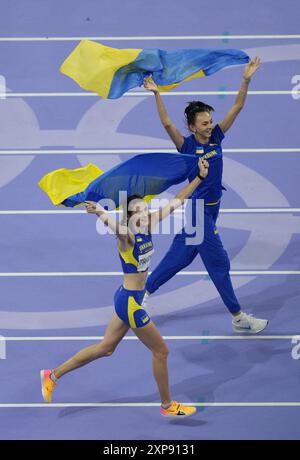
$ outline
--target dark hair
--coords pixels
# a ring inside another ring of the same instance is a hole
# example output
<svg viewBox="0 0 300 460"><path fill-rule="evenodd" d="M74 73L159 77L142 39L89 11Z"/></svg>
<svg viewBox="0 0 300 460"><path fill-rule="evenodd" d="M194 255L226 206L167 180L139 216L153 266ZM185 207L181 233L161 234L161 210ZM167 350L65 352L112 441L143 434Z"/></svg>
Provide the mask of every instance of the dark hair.
<svg viewBox="0 0 300 460"><path fill-rule="evenodd" d="M209 112L214 111L214 108L200 101L190 101L184 112L186 117L186 119L188 126L195 123L196 116L198 113Z"/></svg>
<svg viewBox="0 0 300 460"><path fill-rule="evenodd" d="M129 206L131 202L131 201L138 200L144 200L144 199L141 195L137 194L134 194L128 197L127 198L127 212L129 207Z"/></svg>
<svg viewBox="0 0 300 460"><path fill-rule="evenodd" d="M137 200L144 200L144 199L141 195L137 194L134 194L127 197L127 200L122 203L123 213L124 214L126 208L127 214L127 222L128 220L128 219L132 213L132 211L129 211L129 206L132 201ZM124 224L124 215L122 221Z"/></svg>

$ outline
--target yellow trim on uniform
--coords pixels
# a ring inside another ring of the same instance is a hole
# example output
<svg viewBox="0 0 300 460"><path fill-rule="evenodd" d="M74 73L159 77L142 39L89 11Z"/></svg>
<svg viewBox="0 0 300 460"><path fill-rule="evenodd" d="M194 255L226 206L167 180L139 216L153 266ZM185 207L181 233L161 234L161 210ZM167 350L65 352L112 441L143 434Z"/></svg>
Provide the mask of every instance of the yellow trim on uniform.
<svg viewBox="0 0 300 460"><path fill-rule="evenodd" d="M196 154L200 154L204 153L204 149L197 149L196 152Z"/></svg>
<svg viewBox="0 0 300 460"><path fill-rule="evenodd" d="M121 258L125 261L124 262L127 264L132 264L136 267L138 267L138 262L135 258L133 254L134 248L134 246L131 246L130 248L125 251L123 251L119 248L118 247Z"/></svg>
<svg viewBox="0 0 300 460"><path fill-rule="evenodd" d="M205 203L206 206L210 206L219 204L220 202L220 200L216 201L218 202L209 203Z"/></svg>
<svg viewBox="0 0 300 460"><path fill-rule="evenodd" d="M211 156L217 155L217 152L214 150L211 151L207 153L203 156L203 159L207 159L213 157Z"/></svg>
<svg viewBox="0 0 300 460"><path fill-rule="evenodd" d="M139 305L136 301L133 296L129 296L128 299L128 317L130 325L131 328L135 328L137 327L134 319L134 313L139 310L144 310L142 306Z"/></svg>
<svg viewBox="0 0 300 460"><path fill-rule="evenodd" d="M219 233L218 229L215 229L214 232L214 234L218 234Z"/></svg>

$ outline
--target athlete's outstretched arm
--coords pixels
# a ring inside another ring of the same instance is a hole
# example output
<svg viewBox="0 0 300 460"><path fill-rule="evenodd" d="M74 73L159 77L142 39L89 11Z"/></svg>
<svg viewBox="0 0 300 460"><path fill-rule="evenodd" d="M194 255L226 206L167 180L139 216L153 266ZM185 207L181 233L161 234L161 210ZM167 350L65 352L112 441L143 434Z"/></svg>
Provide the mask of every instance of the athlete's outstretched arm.
<svg viewBox="0 0 300 460"><path fill-rule="evenodd" d="M114 219L111 218L106 210L98 203L91 201L85 201L86 211L89 213L96 214L102 221L106 225L112 230L121 241L127 240L131 233L127 226L121 224Z"/></svg>
<svg viewBox="0 0 300 460"><path fill-rule="evenodd" d="M144 78L144 87L148 90L152 91L154 94L156 102L157 110L162 124L165 129L178 150L180 150L184 142L184 138L177 128L172 122L169 117L167 112L163 101L157 86L151 77Z"/></svg>
<svg viewBox="0 0 300 460"><path fill-rule="evenodd" d="M251 80L251 78L261 65L261 59L256 57L248 63L245 67L242 83L234 104L224 118L219 124L220 127L223 132L224 133L229 130L238 115L242 109L244 107L248 91L249 84Z"/></svg>
<svg viewBox="0 0 300 460"><path fill-rule="evenodd" d="M178 192L175 198L171 199L168 204L150 215L151 221L151 231L153 231L157 223L166 217L183 204L185 199L189 198L192 194L195 189L199 186L206 177L208 173L209 164L207 160L203 159L199 159L198 163L199 171L199 175L194 178L191 182Z"/></svg>

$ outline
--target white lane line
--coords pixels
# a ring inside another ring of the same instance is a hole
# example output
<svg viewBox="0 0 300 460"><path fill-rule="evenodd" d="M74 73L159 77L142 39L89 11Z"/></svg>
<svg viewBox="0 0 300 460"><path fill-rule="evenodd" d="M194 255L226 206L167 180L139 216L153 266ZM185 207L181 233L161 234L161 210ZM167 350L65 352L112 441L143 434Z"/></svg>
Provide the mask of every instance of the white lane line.
<svg viewBox="0 0 300 460"><path fill-rule="evenodd" d="M300 341L300 335L293 335L270 335L262 336L264 335L256 336L251 335L221 336L211 336L207 335L199 336L162 336L166 340L291 340L298 336ZM23 336L15 337L7 337L3 336L6 341L49 341L95 341L102 340L104 336L56 336L28 337L30 336L22 337ZM125 336L122 340L130 341L135 340L140 340L135 336Z"/></svg>
<svg viewBox="0 0 300 460"><path fill-rule="evenodd" d="M100 96L95 93L89 92L7 92L5 93L0 93L0 98L29 97L96 97L100 98ZM239 91L171 91L169 92L163 92L161 96L196 96L200 95L209 96L214 96L237 95ZM270 91L266 90L259 91L248 91L247 95L296 95L300 94L300 91L292 90L274 90ZM129 97L153 97L152 93L145 91L138 91L136 92L127 92L122 96Z"/></svg>
<svg viewBox="0 0 300 460"><path fill-rule="evenodd" d="M226 209L220 209L220 213L290 213L288 212L295 213L300 212L300 208L239 208L233 209L235 208L229 209L230 208Z"/></svg>
<svg viewBox="0 0 300 460"><path fill-rule="evenodd" d="M220 210L220 213L231 213L235 214L239 213L252 214L279 213L277 214L285 213L300 213L300 208L225 208ZM78 210L71 209L67 210L1 210L0 215L55 215L80 214L86 214L86 210ZM115 211L106 211L112 214L121 213L121 210ZM185 210L175 210L174 213L183 213Z"/></svg>
<svg viewBox="0 0 300 460"><path fill-rule="evenodd" d="M139 40L144 41L167 40L215 40L249 40L253 39L257 40L280 39L300 39L300 34L278 34L268 35L264 34L258 35L232 35L225 33L222 35L189 35L167 36L80 36L40 37L0 37L0 42L22 42L43 41L47 42L54 41L73 41L88 40L111 41L137 41Z"/></svg>
<svg viewBox="0 0 300 460"><path fill-rule="evenodd" d="M97 154L133 154L156 153L179 153L176 149L137 149L132 148L133 149L64 149L43 149L39 150L35 149L4 149L0 150L0 155L39 155L58 154L79 155L86 154L90 155ZM300 153L300 147L298 148L233 148L223 149L223 153Z"/></svg>
<svg viewBox="0 0 300 460"><path fill-rule="evenodd" d="M1 210L0 215L54 215L52 214L56 215L63 214L61 215L72 214L86 214L86 210L75 210L72 209L68 210L18 210L9 210L5 211Z"/></svg>
<svg viewBox="0 0 300 460"><path fill-rule="evenodd" d="M123 272L113 272L0 272L0 278L3 277L73 277L96 276L122 276ZM266 276L273 275L277 276L300 275L300 270L238 270L229 271L231 276L253 276L264 275ZM180 275L187 276L203 276L209 274L205 271L183 271L177 273L176 276Z"/></svg>
<svg viewBox="0 0 300 460"><path fill-rule="evenodd" d="M300 275L300 270L293 270L295 271L289 270L283 271L277 270L242 270L238 271L233 270L231 271L230 272L231 276L250 275ZM187 276L196 275L208 275L208 273L203 271L183 271L178 273L178 275L189 275Z"/></svg>
<svg viewBox="0 0 300 460"><path fill-rule="evenodd" d="M133 403L53 403L49 404L45 403L4 403L0 404L0 408L58 408L81 407L116 407L120 408L133 407L159 407L161 403L137 403L131 402ZM181 404L196 406L197 407L300 407L300 402L192 402L188 401Z"/></svg>

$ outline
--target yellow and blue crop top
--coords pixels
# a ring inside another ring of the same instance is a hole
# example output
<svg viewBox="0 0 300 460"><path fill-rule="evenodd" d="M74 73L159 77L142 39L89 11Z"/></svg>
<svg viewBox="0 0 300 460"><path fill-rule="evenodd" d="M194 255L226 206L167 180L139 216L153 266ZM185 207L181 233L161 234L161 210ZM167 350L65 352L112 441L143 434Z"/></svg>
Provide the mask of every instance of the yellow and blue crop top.
<svg viewBox="0 0 300 460"><path fill-rule="evenodd" d="M125 273L133 273L144 272L148 270L150 265L152 255L154 251L151 234L143 234L139 233L135 235L135 244L124 252L119 247L119 254L122 265L123 271Z"/></svg>

